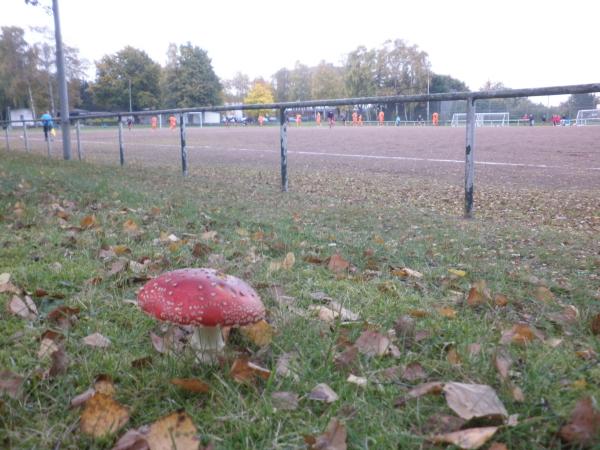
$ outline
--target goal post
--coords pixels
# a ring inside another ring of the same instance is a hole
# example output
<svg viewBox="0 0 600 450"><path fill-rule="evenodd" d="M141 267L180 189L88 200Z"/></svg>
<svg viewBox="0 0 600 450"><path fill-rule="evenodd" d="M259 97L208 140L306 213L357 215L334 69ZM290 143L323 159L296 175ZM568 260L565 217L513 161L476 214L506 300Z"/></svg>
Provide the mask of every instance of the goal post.
<svg viewBox="0 0 600 450"><path fill-rule="evenodd" d="M576 118L576 126L596 125L600 125L600 109L590 109L586 110L578 110Z"/></svg>
<svg viewBox="0 0 600 450"><path fill-rule="evenodd" d="M508 112L497 112L493 113L487 112L489 113L475 113L475 120L476 126L480 127L489 126L493 127L498 126L510 126L510 116ZM466 113L454 113L452 117L451 124L452 127L461 126L466 126Z"/></svg>

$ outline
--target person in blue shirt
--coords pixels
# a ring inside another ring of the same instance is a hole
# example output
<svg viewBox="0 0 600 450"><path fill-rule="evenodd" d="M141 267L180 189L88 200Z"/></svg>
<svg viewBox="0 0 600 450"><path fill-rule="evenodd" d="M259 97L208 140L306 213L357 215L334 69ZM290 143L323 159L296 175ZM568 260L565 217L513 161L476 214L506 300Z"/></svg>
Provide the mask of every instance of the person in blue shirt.
<svg viewBox="0 0 600 450"><path fill-rule="evenodd" d="M45 113L41 115L41 120L42 122L45 139L45 141L48 141L49 135L49 134L53 128L53 121L52 117L49 112L50 111L46 111Z"/></svg>

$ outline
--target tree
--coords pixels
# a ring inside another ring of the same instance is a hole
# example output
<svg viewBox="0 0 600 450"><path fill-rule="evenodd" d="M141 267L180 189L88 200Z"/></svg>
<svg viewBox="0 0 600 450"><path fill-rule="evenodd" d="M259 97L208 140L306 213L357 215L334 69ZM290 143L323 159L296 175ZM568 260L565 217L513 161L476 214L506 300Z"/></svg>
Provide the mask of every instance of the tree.
<svg viewBox="0 0 600 450"><path fill-rule="evenodd" d="M309 67L297 61L294 68L291 72L289 79L289 86L288 93L290 101L299 101L311 99L312 72Z"/></svg>
<svg viewBox="0 0 600 450"><path fill-rule="evenodd" d="M280 68L272 77L272 81L271 83L275 96L277 102L285 102L290 101L290 71L286 68Z"/></svg>
<svg viewBox="0 0 600 450"><path fill-rule="evenodd" d="M595 109L597 104L598 104L598 100L594 94L574 94L570 95L566 102L560 105L560 109L563 113L568 115L569 117L574 118L579 110Z"/></svg>
<svg viewBox="0 0 600 450"><path fill-rule="evenodd" d="M311 95L312 99L327 99L344 97L345 93L343 74L343 69L335 66L322 60L317 67L313 69L311 91Z"/></svg>
<svg viewBox="0 0 600 450"><path fill-rule="evenodd" d="M252 86L248 94L244 100L244 104L257 104L272 103L274 102L273 95L271 88L267 82L261 79L259 79L254 81ZM261 109L261 110L248 111L248 115L253 117L257 117L259 115L265 115L270 111Z"/></svg>
<svg viewBox="0 0 600 450"><path fill-rule="evenodd" d="M363 46L359 46L357 49L349 53L346 59L345 66L345 84L347 93L351 97L373 96L376 92L376 54L375 50L368 50Z"/></svg>
<svg viewBox="0 0 600 450"><path fill-rule="evenodd" d="M224 88L224 96L225 102L230 103L237 104L242 103L248 94L250 87L250 80L248 76L238 71L233 78L223 82Z"/></svg>
<svg viewBox="0 0 600 450"><path fill-rule="evenodd" d="M164 84L164 99L167 107L189 107L207 105L216 105L221 103L221 84L213 69L211 62L206 51L189 43L180 46L174 53L171 46L170 50L169 61L165 69Z"/></svg>
<svg viewBox="0 0 600 450"><path fill-rule="evenodd" d="M125 111L129 110L129 83L131 83L131 90L132 110L138 110L149 108L155 108L159 107L160 90L159 81L161 68L159 64L153 61L144 51L128 46L113 55L105 55L100 61L96 62L97 76L92 89L94 101L98 106L105 109Z"/></svg>

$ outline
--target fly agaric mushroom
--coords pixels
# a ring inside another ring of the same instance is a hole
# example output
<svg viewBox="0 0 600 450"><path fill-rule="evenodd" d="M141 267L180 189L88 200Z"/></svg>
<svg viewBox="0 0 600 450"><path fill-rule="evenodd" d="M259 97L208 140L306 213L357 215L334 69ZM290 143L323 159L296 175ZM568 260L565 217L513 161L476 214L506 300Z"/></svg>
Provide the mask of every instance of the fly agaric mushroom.
<svg viewBox="0 0 600 450"><path fill-rule="evenodd" d="M264 318L265 310L260 298L253 288L240 279L209 268L195 268L193 269L181 269L165 273L145 284L138 293L138 304L145 313L163 321L181 325L191 325L196 327L191 340L191 347L198 351L197 357L200 362L214 362L224 345L220 326L246 325L257 322Z"/></svg>

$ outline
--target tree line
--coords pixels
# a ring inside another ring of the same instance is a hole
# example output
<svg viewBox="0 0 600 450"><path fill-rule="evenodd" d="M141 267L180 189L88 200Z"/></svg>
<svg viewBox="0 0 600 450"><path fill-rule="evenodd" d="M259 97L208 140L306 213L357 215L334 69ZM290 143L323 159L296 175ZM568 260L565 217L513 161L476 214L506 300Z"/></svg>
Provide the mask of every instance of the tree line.
<svg viewBox="0 0 600 450"><path fill-rule="evenodd" d="M77 48L65 45L67 83L71 110L78 108L91 111L121 111L247 103L266 103L348 97L399 95L469 91L465 83L451 76L433 73L427 53L399 38L372 49L361 46L348 53L338 66L324 60L312 68L298 61L292 69L281 68L267 80L263 78L252 79L241 71L230 79L218 79L207 51L189 42L181 45L169 44L166 53L166 64L162 66L151 58L145 51L128 46L95 62L96 78L90 81L86 75L91 63L81 57ZM58 110L55 51L51 35L46 29L33 29L36 42L27 42L22 27L1 27L0 42L0 105L5 116L7 108L29 108L36 116L47 109L53 113ZM527 113L539 115L555 113L572 114L579 109L590 109L596 106L597 98L591 94L574 95L558 108L550 108L526 99L498 99L480 102L479 110L492 112L507 111L513 116ZM414 120L418 117L426 117L427 103L400 103L393 105L381 105L388 116L400 116L406 120ZM489 82L480 89L496 89L506 87L501 83ZM430 102L430 111L441 110L441 103ZM461 106L457 105L454 112L460 112Z"/></svg>

